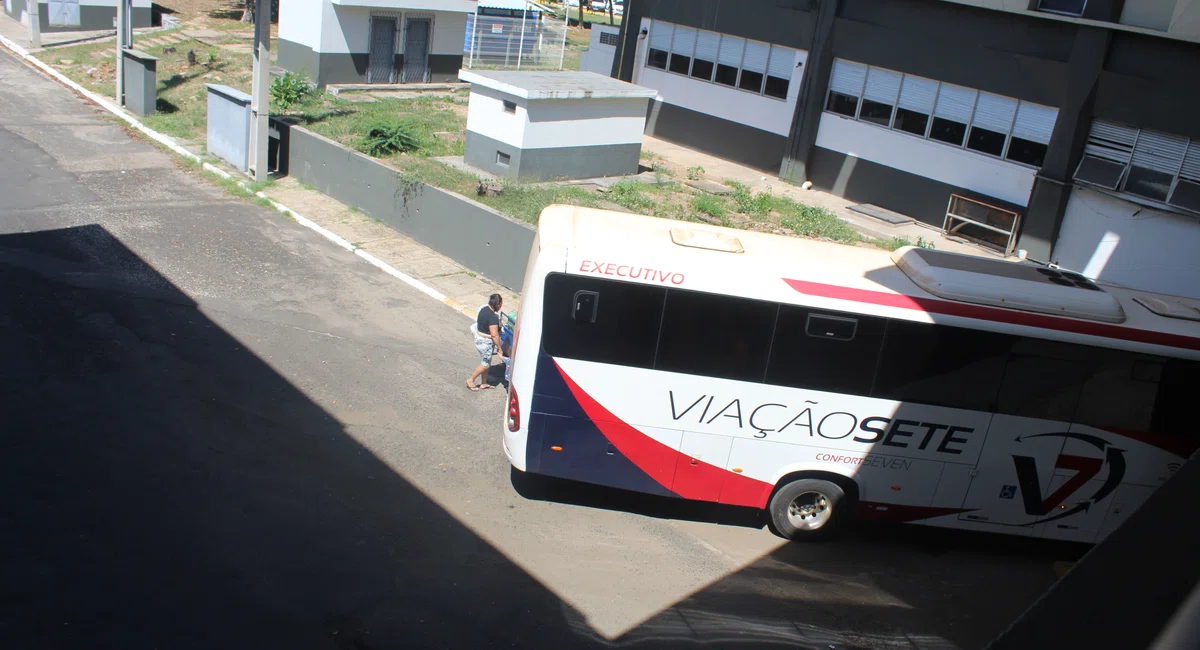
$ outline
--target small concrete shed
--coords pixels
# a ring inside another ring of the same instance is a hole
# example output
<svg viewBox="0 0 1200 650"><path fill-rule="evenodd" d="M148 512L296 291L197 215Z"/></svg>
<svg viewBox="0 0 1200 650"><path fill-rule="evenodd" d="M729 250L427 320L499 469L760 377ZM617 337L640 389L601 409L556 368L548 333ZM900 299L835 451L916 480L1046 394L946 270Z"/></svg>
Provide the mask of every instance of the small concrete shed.
<svg viewBox="0 0 1200 650"><path fill-rule="evenodd" d="M637 174L648 103L658 91L590 72L496 71L461 70L460 80L471 84L465 148L465 163L498 176L521 181L588 178Z"/></svg>

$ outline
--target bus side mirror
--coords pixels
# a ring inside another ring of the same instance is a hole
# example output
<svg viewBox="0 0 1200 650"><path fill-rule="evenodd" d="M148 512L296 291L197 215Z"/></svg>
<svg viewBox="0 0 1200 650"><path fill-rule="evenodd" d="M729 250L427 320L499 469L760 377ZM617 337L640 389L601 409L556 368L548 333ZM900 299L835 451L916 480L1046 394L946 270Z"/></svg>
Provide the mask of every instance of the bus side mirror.
<svg viewBox="0 0 1200 650"><path fill-rule="evenodd" d="M572 313L574 320L577 324L590 323L594 323L596 319L598 300L599 296L597 292L580 290L576 292L574 296Z"/></svg>

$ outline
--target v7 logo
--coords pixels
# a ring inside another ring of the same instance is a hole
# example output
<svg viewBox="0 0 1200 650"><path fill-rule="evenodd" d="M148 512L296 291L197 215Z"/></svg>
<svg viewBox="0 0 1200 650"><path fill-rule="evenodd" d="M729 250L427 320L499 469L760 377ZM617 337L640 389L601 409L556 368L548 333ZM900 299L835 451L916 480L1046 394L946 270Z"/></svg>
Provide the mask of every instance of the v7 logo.
<svg viewBox="0 0 1200 650"><path fill-rule="evenodd" d="M1114 491L1123 478L1126 466L1123 450L1112 447L1109 442L1097 436L1073 432L1047 433L1016 438L1018 443L1026 439L1045 437L1058 437L1075 439L1094 446L1105 453L1105 459L1060 454L1055 461L1055 469L1073 470L1075 474L1050 495L1043 497L1035 459L1028 456L1012 455L1026 513L1035 517L1044 517L1065 501L1096 475L1106 464L1109 468L1108 476L1096 493L1083 502L1071 509L1049 518L1030 522L1030 524L1066 517L1088 510L1092 504L1098 503Z"/></svg>
<svg viewBox="0 0 1200 650"><path fill-rule="evenodd" d="M1091 479L1098 474L1103 465L1102 459L1066 455L1060 455L1056 460L1055 469L1075 470L1076 474L1043 500L1041 493L1040 482L1035 461L1033 457L1013 455L1013 459L1015 466L1026 513L1033 516L1045 516Z"/></svg>

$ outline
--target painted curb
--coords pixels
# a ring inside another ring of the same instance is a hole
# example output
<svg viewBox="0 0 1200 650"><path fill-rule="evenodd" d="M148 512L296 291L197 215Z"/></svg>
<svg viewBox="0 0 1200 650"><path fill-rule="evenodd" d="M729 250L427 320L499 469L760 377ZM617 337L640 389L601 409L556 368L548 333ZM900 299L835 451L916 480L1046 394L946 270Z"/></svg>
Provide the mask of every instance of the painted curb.
<svg viewBox="0 0 1200 650"><path fill-rule="evenodd" d="M125 121L132 127L176 154L201 164L202 169L218 177L236 182L241 188L250 191L248 185L179 145L172 138L149 128L117 106L114 101L86 89L32 55L25 48L0 35L0 45L11 51L27 63L40 70L55 80ZM280 213L293 219L299 224L316 232L326 239L429 297L439 301L472 320L477 317L471 310L417 279L398 270L330 231L259 191L252 194L265 200Z"/></svg>

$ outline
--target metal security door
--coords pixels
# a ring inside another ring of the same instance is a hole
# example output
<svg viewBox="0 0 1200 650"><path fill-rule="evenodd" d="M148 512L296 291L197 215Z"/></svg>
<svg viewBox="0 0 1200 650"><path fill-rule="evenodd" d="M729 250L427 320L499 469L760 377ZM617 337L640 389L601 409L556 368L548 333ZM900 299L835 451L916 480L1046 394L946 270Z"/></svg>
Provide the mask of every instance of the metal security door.
<svg viewBox="0 0 1200 650"><path fill-rule="evenodd" d="M403 70L403 83L421 83L428 81L429 65L429 40L431 29L431 21L427 19L407 19L406 24Z"/></svg>
<svg viewBox="0 0 1200 650"><path fill-rule="evenodd" d="M79 0L50 0L48 3L48 24L54 26L63 26L76 27L80 26L80 7Z"/></svg>
<svg viewBox="0 0 1200 650"><path fill-rule="evenodd" d="M371 22L371 38L369 50L368 71L368 83L395 83L395 36L397 28L397 22L396 18L372 17Z"/></svg>

